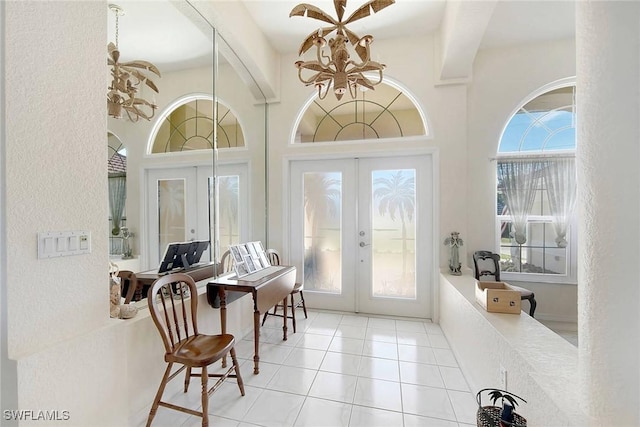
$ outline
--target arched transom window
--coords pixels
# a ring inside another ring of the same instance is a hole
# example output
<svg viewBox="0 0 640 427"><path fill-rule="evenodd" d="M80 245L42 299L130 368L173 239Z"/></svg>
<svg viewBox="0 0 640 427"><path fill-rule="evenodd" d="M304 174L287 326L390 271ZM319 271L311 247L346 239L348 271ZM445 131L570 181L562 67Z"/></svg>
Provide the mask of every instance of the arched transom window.
<svg viewBox="0 0 640 427"><path fill-rule="evenodd" d="M166 113L156 134L152 148L152 153L180 152L184 151L213 149L213 111L214 103L211 97L200 96L188 98ZM245 147L243 132L237 117L229 108L220 102L215 103L217 110L217 135L218 149Z"/></svg>
<svg viewBox="0 0 640 427"><path fill-rule="evenodd" d="M308 105L297 125L294 143L310 143L393 138L429 135L426 121L413 100L397 86L384 82L372 90L360 91L356 99L345 96L339 101L332 96L328 96L322 100L316 96Z"/></svg>

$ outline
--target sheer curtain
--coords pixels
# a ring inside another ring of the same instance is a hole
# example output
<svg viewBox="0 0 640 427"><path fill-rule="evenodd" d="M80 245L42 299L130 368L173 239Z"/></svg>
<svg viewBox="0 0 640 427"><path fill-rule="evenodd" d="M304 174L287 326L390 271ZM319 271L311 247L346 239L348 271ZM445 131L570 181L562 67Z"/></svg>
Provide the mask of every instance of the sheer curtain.
<svg viewBox="0 0 640 427"><path fill-rule="evenodd" d="M543 174L548 194L550 211L553 218L554 229L556 234L556 243L558 247L563 248L567 247L566 233L576 202L577 194L576 173L575 158L557 158L544 160Z"/></svg>
<svg viewBox="0 0 640 427"><path fill-rule="evenodd" d="M109 175L109 204L111 216L113 224L112 233L115 236L120 233L120 226L124 210L126 195L126 174L122 173L113 173Z"/></svg>
<svg viewBox="0 0 640 427"><path fill-rule="evenodd" d="M515 160L511 161L500 161L498 164L498 188L502 190L509 213L511 217L515 233L514 238L519 245L526 243L526 232L527 218L530 213L535 199L536 191L541 175L542 164L540 161L522 160Z"/></svg>

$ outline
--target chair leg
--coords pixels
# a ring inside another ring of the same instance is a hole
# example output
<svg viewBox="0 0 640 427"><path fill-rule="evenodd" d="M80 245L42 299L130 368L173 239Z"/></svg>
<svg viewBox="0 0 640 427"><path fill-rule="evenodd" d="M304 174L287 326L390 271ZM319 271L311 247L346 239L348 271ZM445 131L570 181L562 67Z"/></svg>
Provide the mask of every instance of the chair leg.
<svg viewBox="0 0 640 427"><path fill-rule="evenodd" d="M529 314L533 319L534 315L537 305L534 294L532 294L529 299L530 305L530 310Z"/></svg>
<svg viewBox="0 0 640 427"><path fill-rule="evenodd" d="M305 317L306 319L307 317L308 319L306 306L302 290L299 291L299 292L303 309Z"/></svg>
<svg viewBox="0 0 640 427"><path fill-rule="evenodd" d="M290 295L291 303L291 308L293 328L293 332L296 333L296 319L295 314L296 308L294 300L294 296L292 292Z"/></svg>
<svg viewBox="0 0 640 427"><path fill-rule="evenodd" d="M208 389L208 378L207 367L203 365L201 374L202 392L202 397L201 395L202 403L202 427L208 427L208 404L209 400Z"/></svg>
<svg viewBox="0 0 640 427"><path fill-rule="evenodd" d="M168 378L169 378L173 363L169 363L166 369L160 385L158 389L155 397L147 420L146 427L150 427L153 420L156 414L158 407L160 401L167 383Z"/></svg>
<svg viewBox="0 0 640 427"><path fill-rule="evenodd" d="M266 322L267 317L269 314L276 315L277 313L278 304L273 307L273 313L269 313L269 310L267 310L264 314L261 326L264 326L265 320Z"/></svg>
<svg viewBox="0 0 640 427"><path fill-rule="evenodd" d="M243 381L241 375L239 366L237 362L235 349L233 346L230 351L231 356L233 365L235 370L237 383L239 387L242 396L245 396L245 393Z"/></svg>
<svg viewBox="0 0 640 427"><path fill-rule="evenodd" d="M187 393L190 382L191 376L191 367L187 367L186 372L184 386L184 393Z"/></svg>

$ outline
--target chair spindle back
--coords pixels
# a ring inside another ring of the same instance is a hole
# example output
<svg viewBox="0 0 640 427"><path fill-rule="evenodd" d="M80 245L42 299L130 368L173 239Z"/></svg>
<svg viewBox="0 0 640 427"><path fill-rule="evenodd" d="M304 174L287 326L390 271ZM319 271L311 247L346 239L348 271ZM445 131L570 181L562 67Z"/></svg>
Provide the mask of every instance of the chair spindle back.
<svg viewBox="0 0 640 427"><path fill-rule="evenodd" d="M268 249L264 252L267 257L269 261L272 266L278 265L282 265L280 263L280 256L276 249Z"/></svg>
<svg viewBox="0 0 640 427"><path fill-rule="evenodd" d="M152 318L162 337L166 352L171 353L177 344L189 337L198 334L197 321L197 288L194 280L189 276L183 273L173 273L162 277L154 282L148 293L148 304ZM188 290L189 296L185 292L185 285Z"/></svg>

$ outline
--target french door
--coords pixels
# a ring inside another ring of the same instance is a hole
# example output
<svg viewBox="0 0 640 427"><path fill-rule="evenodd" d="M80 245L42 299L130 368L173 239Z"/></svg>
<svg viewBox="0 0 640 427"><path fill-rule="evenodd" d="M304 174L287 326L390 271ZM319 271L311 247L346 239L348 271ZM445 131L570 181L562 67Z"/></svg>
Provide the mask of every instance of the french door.
<svg viewBox="0 0 640 427"><path fill-rule="evenodd" d="M406 157L315 160L294 161L291 165L291 211L290 258L300 271L299 275L305 286L305 299L309 305L316 308L377 314L431 318L434 276L433 213L433 168L431 155Z"/></svg>
<svg viewBox="0 0 640 427"><path fill-rule="evenodd" d="M216 232L213 211L216 206L213 202L214 181L211 166L201 166L174 168L153 169L147 170L147 242L148 246L147 267L152 269L158 266L168 243L195 240L210 240L212 245L219 245L218 254L224 251L231 244L236 244L250 236L249 202L248 193L247 164L218 165L218 223ZM213 255L211 249L202 255L202 261L211 260Z"/></svg>

